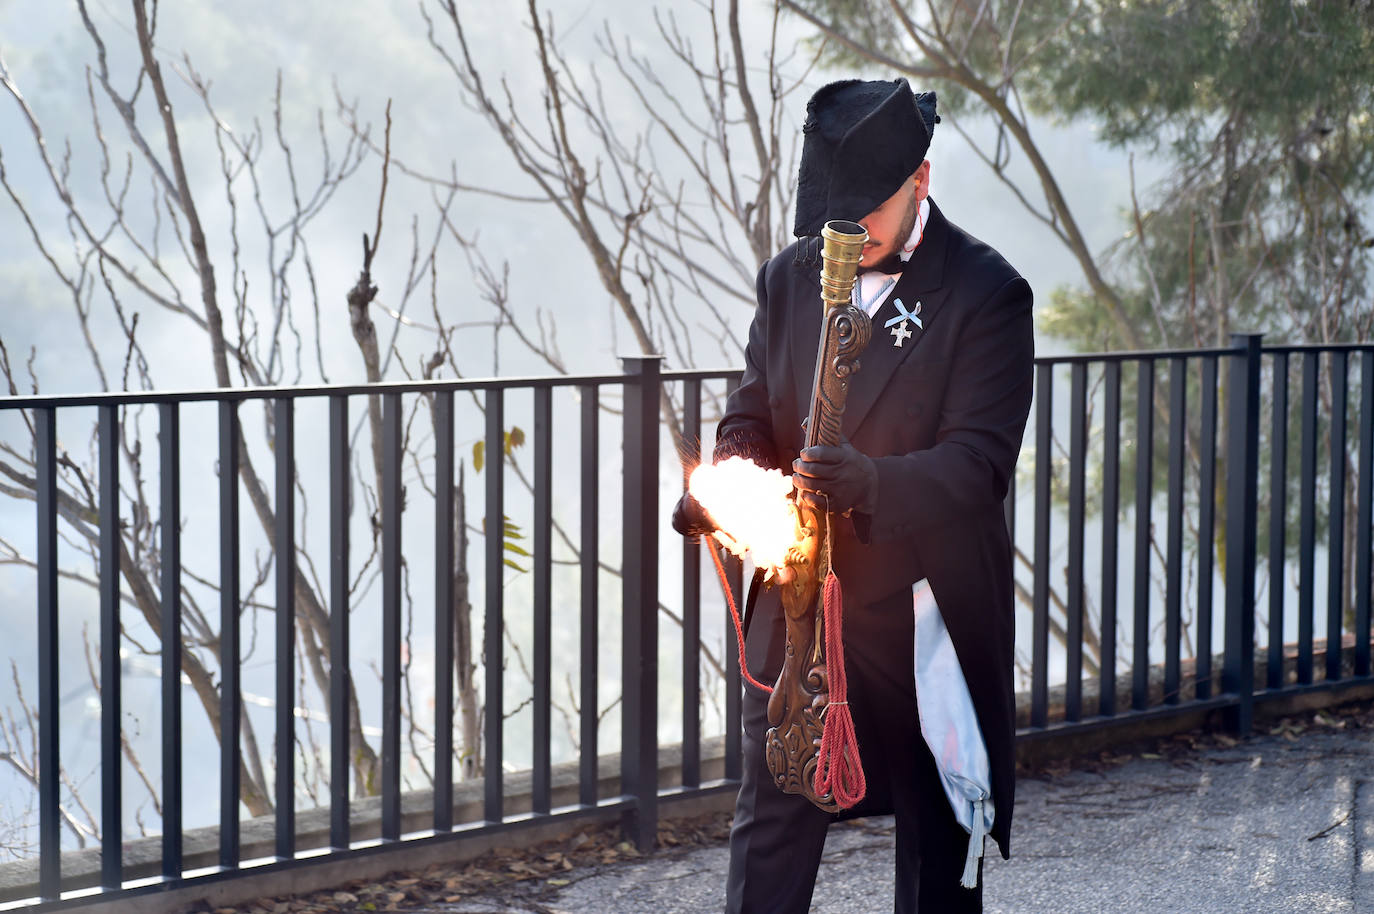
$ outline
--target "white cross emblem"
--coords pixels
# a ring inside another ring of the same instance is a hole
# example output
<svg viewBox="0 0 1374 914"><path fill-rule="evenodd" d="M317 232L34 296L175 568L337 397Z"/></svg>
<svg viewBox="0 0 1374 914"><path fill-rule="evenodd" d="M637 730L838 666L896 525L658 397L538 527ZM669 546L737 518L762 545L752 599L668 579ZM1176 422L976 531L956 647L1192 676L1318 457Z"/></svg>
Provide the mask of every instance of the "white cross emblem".
<svg viewBox="0 0 1374 914"><path fill-rule="evenodd" d="M900 298L894 300L894 305L899 313L887 321L883 327L893 327L891 332L894 337L894 347L901 348L904 340L913 336L913 332L908 327L908 321L914 322L918 329L923 329L922 321L919 316L922 306L920 301L916 302L913 310L907 310Z"/></svg>

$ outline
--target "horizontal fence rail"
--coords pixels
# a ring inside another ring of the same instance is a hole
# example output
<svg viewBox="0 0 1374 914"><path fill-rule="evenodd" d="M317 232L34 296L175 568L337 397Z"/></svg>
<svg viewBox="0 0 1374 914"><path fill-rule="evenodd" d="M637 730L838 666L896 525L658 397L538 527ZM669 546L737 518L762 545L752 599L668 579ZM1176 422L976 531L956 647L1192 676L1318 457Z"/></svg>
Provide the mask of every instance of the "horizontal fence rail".
<svg viewBox="0 0 1374 914"><path fill-rule="evenodd" d="M34 531L35 657L35 858L29 880L0 880L0 903L38 909L146 893L565 819L616 819L639 847L653 845L661 799L733 791L741 775L739 662L722 595L699 543L666 536L665 517L688 469L710 452L710 429L738 375L735 371L662 371L659 357L633 357L618 375L0 398L0 418L16 452L31 454ZM1256 704L1280 696L1369 682L1374 493L1374 346L1263 346L1255 335L1236 335L1228 348L1040 357L1023 454L1005 504L1018 597L1019 736L1026 741L1202 711L1219 711L1238 734L1249 731ZM80 613L90 600L63 584L65 528L76 523L93 532L99 745L93 865L75 847L67 811L62 687L73 682L59 613ZM145 624L158 656L156 769L132 766L130 658ZM130 777L157 793L156 864L132 853ZM90 519L70 502L77 474L63 442L90 435L96 447ZM136 502L147 472L155 475L156 555L130 548ZM186 766L201 735L217 741L209 784ZM145 409L155 416L156 461L138 461ZM743 603L746 568L732 558L726 568L733 599ZM189 809L217 808L210 821L193 828ZM201 451L213 459L213 475L190 471ZM317 683L320 711L310 711L306 682Z"/></svg>

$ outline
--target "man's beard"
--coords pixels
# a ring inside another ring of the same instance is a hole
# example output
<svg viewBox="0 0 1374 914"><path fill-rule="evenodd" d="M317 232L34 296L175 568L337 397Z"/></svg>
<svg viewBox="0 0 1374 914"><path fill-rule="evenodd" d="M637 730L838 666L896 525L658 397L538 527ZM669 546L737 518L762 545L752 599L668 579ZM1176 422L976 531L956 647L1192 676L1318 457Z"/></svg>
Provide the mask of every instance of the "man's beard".
<svg viewBox="0 0 1374 914"><path fill-rule="evenodd" d="M913 232L919 210L914 193L909 200L907 209L901 226L897 233L897 240L891 253L881 261L871 265L861 265L859 273L874 272L880 272L890 274L899 273L903 271L905 264L900 258L903 248Z"/></svg>

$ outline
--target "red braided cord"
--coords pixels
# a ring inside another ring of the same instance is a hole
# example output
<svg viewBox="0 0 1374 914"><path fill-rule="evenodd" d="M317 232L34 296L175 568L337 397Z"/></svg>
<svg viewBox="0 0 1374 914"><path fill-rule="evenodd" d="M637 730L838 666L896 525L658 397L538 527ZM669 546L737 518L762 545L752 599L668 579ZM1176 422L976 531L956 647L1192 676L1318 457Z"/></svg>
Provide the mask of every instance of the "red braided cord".
<svg viewBox="0 0 1374 914"><path fill-rule="evenodd" d="M838 578L832 570L828 573L823 592L823 605L825 632L825 654L829 672L829 701L826 708L821 743L817 756L813 790L819 797L831 792L840 808L851 808L863 798L866 792L866 782L860 759L857 740L848 704L842 640L842 594Z"/></svg>
<svg viewBox="0 0 1374 914"><path fill-rule="evenodd" d="M739 664L742 676L751 684L767 693L771 693L773 689L755 680L748 670L741 619L730 588L716 545L708 542L707 546L719 577L733 620L738 642Z"/></svg>

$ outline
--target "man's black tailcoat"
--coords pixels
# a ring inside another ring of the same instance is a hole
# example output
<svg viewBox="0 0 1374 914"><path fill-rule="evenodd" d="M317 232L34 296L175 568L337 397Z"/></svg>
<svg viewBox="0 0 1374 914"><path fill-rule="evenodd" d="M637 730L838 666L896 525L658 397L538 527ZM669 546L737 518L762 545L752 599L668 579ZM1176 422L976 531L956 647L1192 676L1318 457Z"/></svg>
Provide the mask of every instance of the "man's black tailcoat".
<svg viewBox="0 0 1374 914"><path fill-rule="evenodd" d="M1031 403L1033 350L1030 287L998 253L948 222L932 202L922 241L891 294L873 317L873 332L849 391L841 430L855 447L875 460L879 482L875 512L832 528L833 566L842 583L845 606L868 606L905 591L908 599L896 602L910 611L910 585L927 576L964 670L989 755L996 817L991 834L1007 856L1014 785L1013 608L1011 550L1002 508ZM822 314L818 259L800 255L794 243L762 266L757 283L758 306L749 334L743 383L730 398L717 435L716 460L739 452L788 473L804 442L803 421L808 411ZM886 322L897 315L897 299L922 322L898 348ZM916 714L914 707L889 712Z"/></svg>

